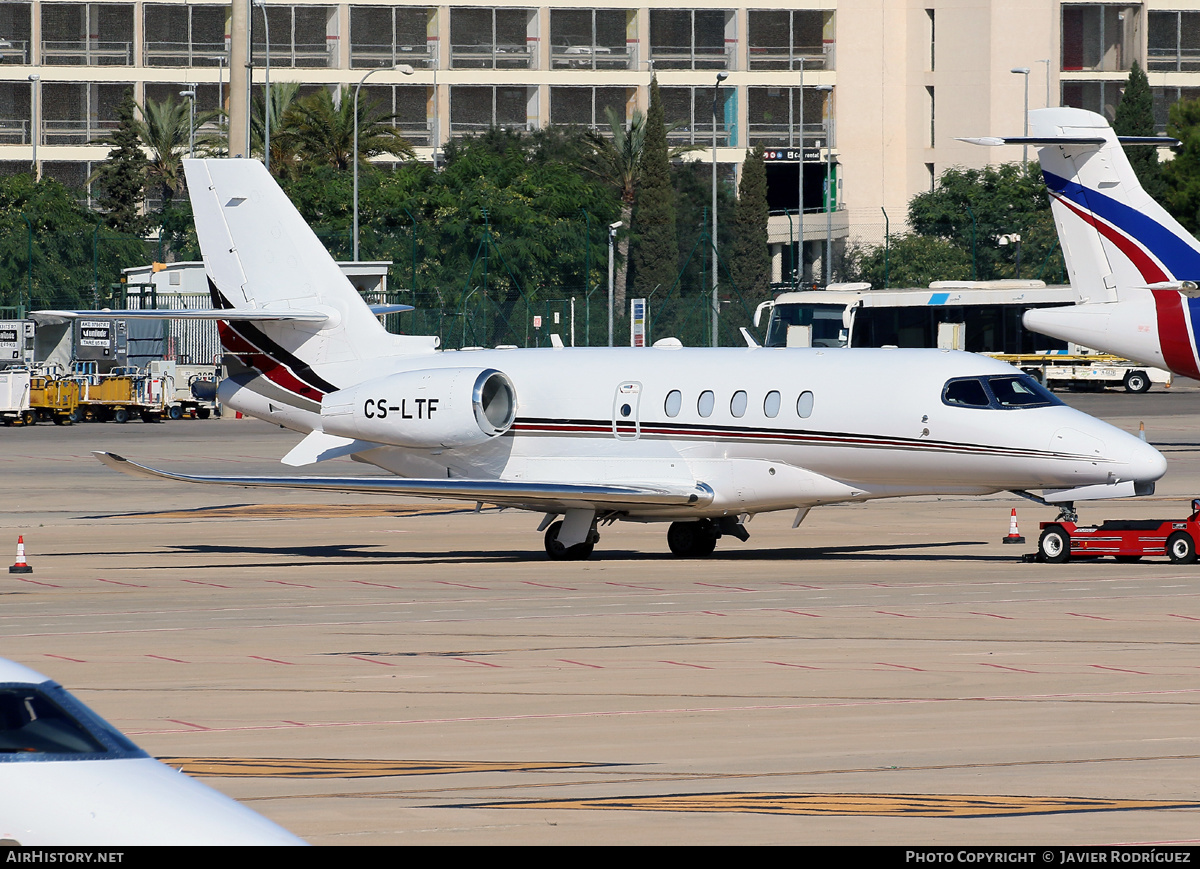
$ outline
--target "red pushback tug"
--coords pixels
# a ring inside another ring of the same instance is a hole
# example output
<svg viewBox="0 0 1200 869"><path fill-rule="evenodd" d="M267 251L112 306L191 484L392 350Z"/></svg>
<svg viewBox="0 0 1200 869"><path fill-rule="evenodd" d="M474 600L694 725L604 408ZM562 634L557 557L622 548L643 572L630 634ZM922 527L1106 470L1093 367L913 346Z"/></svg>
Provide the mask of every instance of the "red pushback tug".
<svg viewBox="0 0 1200 869"><path fill-rule="evenodd" d="M1197 543L1200 539L1200 499L1192 499L1192 514L1186 520L1109 520L1098 526L1084 526L1062 519L1040 523L1041 532L1036 560L1052 563L1062 563L1069 559L1114 556L1117 561L1133 562L1144 556L1166 556L1175 564L1189 564L1197 561Z"/></svg>

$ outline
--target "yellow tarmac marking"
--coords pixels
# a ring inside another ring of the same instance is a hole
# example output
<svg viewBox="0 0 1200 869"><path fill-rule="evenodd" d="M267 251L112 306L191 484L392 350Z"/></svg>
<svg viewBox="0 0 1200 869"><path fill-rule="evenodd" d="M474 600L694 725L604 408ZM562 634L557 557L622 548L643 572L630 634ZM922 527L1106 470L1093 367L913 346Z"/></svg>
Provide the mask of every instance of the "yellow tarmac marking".
<svg viewBox="0 0 1200 869"><path fill-rule="evenodd" d="M570 769L608 765L602 764L546 762L516 762L392 761L307 758L228 758L160 757L162 763L194 775L218 777L352 778L478 772Z"/></svg>
<svg viewBox="0 0 1200 869"><path fill-rule="evenodd" d="M304 519L315 518L375 518L402 517L418 515L444 515L469 512L474 508L454 507L443 505L394 505L388 506L366 505L313 505L255 504L194 508L196 509L113 514L95 518L155 518L159 519L236 518Z"/></svg>
<svg viewBox="0 0 1200 869"><path fill-rule="evenodd" d="M1196 802L1092 799L1061 797L1013 796L863 794L717 793L664 795L659 796L471 804L470 808L607 809L648 811L727 812L822 816L960 817L966 818L1168 808L1200 808Z"/></svg>

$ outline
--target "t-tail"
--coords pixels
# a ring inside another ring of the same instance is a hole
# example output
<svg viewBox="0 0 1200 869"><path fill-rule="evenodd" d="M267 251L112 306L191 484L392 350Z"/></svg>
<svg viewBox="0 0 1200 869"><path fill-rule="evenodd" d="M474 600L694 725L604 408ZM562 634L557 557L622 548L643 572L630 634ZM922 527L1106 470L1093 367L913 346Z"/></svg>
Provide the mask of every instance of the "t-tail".
<svg viewBox="0 0 1200 869"><path fill-rule="evenodd" d="M338 389L361 382L388 360L398 356L430 353L436 348L437 338L392 335L376 317L386 311L409 310L408 306L368 306L261 163L247 159L227 160L186 160L185 167L197 233L205 264L214 307L229 313L218 327L232 375L222 386L221 400L233 408L303 431L318 428L322 397Z"/></svg>
<svg viewBox="0 0 1200 869"><path fill-rule="evenodd" d="M1030 136L968 140L983 144L1036 144L1070 281L1081 301L1073 307L1030 310L1024 317L1024 325L1033 331L1200 379L1200 362L1195 341L1200 333L1200 300L1194 283L1200 280L1200 243L1142 188L1122 146L1173 145L1173 140L1155 137L1118 137L1103 116L1076 108L1049 108L1029 112Z"/></svg>

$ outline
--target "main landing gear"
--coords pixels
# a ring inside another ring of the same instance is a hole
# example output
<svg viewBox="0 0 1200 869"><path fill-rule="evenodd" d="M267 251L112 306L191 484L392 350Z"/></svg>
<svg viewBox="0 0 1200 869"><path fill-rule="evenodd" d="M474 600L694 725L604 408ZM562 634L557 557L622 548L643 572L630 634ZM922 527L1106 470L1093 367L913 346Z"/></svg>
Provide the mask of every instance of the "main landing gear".
<svg viewBox="0 0 1200 869"><path fill-rule="evenodd" d="M675 556L686 558L702 558L713 554L718 539L725 535L731 535L744 542L750 537L743 523L744 517L727 516L722 518L672 522L667 533L668 546ZM555 520L553 514L547 514L543 521L545 549L550 560L561 561L584 560L590 557L599 539L595 514L589 511L576 517L571 516L569 511L565 520ZM575 534L564 534L564 523L577 522ZM599 518L602 523L611 523L619 517L611 513ZM564 537L568 539L579 541L569 545L563 542Z"/></svg>
<svg viewBox="0 0 1200 869"><path fill-rule="evenodd" d="M668 546L675 556L687 558L707 557L713 553L720 534L719 530L711 520L704 519L696 521L675 522L670 525L667 535Z"/></svg>
<svg viewBox="0 0 1200 869"><path fill-rule="evenodd" d="M600 535L593 528L584 542L569 546L565 546L558 538L563 525L562 520L553 522L545 531L544 541L547 554L551 560L585 560L591 555Z"/></svg>

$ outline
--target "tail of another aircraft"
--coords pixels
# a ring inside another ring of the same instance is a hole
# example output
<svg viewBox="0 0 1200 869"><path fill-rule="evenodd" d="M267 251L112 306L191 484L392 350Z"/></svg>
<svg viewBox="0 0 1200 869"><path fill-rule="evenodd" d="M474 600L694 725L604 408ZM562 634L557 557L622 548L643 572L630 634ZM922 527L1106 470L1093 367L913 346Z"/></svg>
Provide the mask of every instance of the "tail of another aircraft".
<svg viewBox="0 0 1200 869"><path fill-rule="evenodd" d="M326 394L350 382L360 382L379 358L433 351L437 338L400 336L387 333L371 307L367 305L263 165L250 159L184 160L197 233L215 307L229 311L229 318L219 324L223 347L254 375L269 380L283 402L312 408ZM387 310L408 310L405 305Z"/></svg>
<svg viewBox="0 0 1200 869"><path fill-rule="evenodd" d="M1121 144L1140 146L1170 144L1170 140L1155 138L1119 138L1101 115L1075 108L1050 108L1029 112L1030 136L968 140L983 144L1036 144L1070 281L1082 303L1068 308L1038 309L1025 313L1024 324L1032 330L1195 378L1200 376L1200 363L1195 340L1200 333L1200 302L1193 282L1200 281L1200 244L1141 187Z"/></svg>

